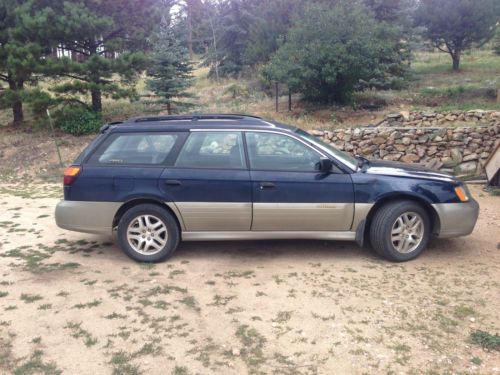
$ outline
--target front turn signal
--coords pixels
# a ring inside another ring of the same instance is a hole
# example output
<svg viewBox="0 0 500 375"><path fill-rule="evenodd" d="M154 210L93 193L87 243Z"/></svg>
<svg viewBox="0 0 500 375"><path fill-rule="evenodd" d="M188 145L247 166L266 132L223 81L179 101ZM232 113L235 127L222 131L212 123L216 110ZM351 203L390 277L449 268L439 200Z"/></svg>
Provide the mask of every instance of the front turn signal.
<svg viewBox="0 0 500 375"><path fill-rule="evenodd" d="M81 168L77 166L69 166L71 167L67 167L64 171L64 186L69 186L73 184L79 174L81 170Z"/></svg>
<svg viewBox="0 0 500 375"><path fill-rule="evenodd" d="M462 186L459 186L454 189L457 196L459 198L461 202L465 202L469 201L469 198L465 190Z"/></svg>

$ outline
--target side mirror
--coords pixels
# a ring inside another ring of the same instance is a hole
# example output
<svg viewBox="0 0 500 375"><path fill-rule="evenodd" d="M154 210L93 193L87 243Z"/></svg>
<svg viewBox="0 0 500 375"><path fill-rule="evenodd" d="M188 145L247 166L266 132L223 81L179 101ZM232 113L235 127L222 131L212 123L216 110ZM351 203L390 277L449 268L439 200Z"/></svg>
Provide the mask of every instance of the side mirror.
<svg viewBox="0 0 500 375"><path fill-rule="evenodd" d="M328 158L321 158L319 162L319 171L326 173L328 173L332 171L333 165L332 161Z"/></svg>

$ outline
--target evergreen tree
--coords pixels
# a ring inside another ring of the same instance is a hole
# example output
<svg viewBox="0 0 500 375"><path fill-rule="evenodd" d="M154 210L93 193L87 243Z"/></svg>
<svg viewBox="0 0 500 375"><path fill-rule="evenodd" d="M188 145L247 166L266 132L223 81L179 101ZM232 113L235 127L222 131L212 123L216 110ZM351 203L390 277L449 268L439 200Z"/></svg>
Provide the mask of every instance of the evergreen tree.
<svg viewBox="0 0 500 375"><path fill-rule="evenodd" d="M49 7L50 3L42 1L32 0L27 1L17 0L0 0L0 82L4 82L0 87L0 108L12 108L14 125L18 125L24 120L23 103L24 91L27 85L35 84L46 62L45 56L50 50L51 41L46 32L54 22L54 13Z"/></svg>
<svg viewBox="0 0 500 375"><path fill-rule="evenodd" d="M332 6L314 4L308 7L290 30L285 44L278 50L264 70L264 75L268 80L286 83L292 91L302 93L305 99L320 102L337 102L344 103L350 100L353 92L367 84L386 82L403 74L406 66L402 57L395 45L399 40L400 34L397 28L387 27L386 23L377 21L366 7L357 2L350 2L346 0Z"/></svg>
<svg viewBox="0 0 500 375"><path fill-rule="evenodd" d="M453 70L459 70L460 60L462 52L470 47L474 44L481 45L488 41L494 35L495 25L499 18L499 10L500 6L498 0L420 0L420 4L416 14L416 24L425 28L424 34L433 44L437 48L441 51L450 54L453 62Z"/></svg>
<svg viewBox="0 0 500 375"><path fill-rule="evenodd" d="M69 95L71 99L77 100L81 94L90 94L93 110L97 112L102 111L102 95L115 99L135 97L136 93L131 84L147 66L147 59L145 52L148 48L147 39L155 24L159 21L158 0L108 0L104 1L84 0L53 0L53 6L57 9L58 15L56 27L61 47L70 52L72 56L59 59L51 73L60 77L66 77L70 79L52 89L60 95ZM165 6L171 5L169 0L163 0Z"/></svg>
<svg viewBox="0 0 500 375"><path fill-rule="evenodd" d="M151 59L151 65L146 72L150 78L147 82L148 88L156 94L159 103L166 104L168 114L171 114L173 110L172 106L175 106L177 110L191 105L191 104L178 99L194 97L185 90L192 84L192 66L189 60L189 52L187 48L183 47L175 37L173 30L166 22L162 22L159 30L152 39L153 49Z"/></svg>
<svg viewBox="0 0 500 375"><path fill-rule="evenodd" d="M255 0L248 4L252 7L246 11L249 13L250 21L248 32L248 40L245 47L244 58L245 64L250 65L265 63L269 60L272 55L285 41L287 32L292 23L293 17L297 15L303 7L303 0Z"/></svg>

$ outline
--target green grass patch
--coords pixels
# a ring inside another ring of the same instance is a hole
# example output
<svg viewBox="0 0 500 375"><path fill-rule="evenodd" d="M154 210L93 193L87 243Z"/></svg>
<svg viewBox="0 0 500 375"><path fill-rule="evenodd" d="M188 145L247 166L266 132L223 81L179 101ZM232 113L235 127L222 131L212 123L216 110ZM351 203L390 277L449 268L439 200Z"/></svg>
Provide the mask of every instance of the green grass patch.
<svg viewBox="0 0 500 375"><path fill-rule="evenodd" d="M58 369L55 363L51 362L44 362L42 357L44 352L40 350L35 350L28 359L19 365L11 372L15 375L27 375L36 374L53 375L57 375L62 374L62 371Z"/></svg>
<svg viewBox="0 0 500 375"><path fill-rule="evenodd" d="M480 346L484 349L490 351L500 351L500 335L496 334L491 334L487 332L480 330L476 330L470 333L470 338L471 342L476 345Z"/></svg>
<svg viewBox="0 0 500 375"><path fill-rule="evenodd" d="M35 294L30 294L22 293L20 299L26 303L32 303L39 300L43 299L43 297L39 295Z"/></svg>

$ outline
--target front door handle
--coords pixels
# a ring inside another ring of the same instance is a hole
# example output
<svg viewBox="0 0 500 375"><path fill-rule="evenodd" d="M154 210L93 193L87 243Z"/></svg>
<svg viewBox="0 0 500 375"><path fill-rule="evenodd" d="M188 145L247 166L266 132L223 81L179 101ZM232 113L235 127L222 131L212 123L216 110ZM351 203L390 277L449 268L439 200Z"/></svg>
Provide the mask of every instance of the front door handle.
<svg viewBox="0 0 500 375"><path fill-rule="evenodd" d="M181 181L177 180L166 180L165 183L165 185L172 186L179 186L181 185Z"/></svg>
<svg viewBox="0 0 500 375"><path fill-rule="evenodd" d="M269 189L275 188L275 184L271 182L261 182L260 185L260 190Z"/></svg>

